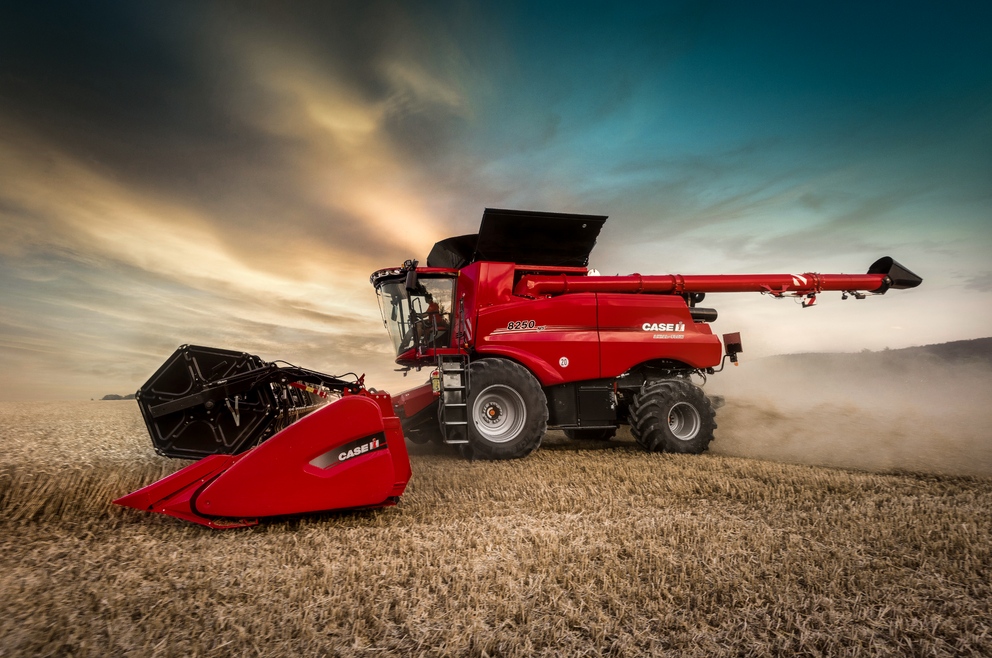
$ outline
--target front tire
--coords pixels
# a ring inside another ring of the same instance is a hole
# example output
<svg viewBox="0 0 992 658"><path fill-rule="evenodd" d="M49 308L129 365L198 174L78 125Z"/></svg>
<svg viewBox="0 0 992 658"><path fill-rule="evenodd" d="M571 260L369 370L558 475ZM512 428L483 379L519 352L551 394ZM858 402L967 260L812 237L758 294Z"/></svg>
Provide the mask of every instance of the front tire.
<svg viewBox="0 0 992 658"><path fill-rule="evenodd" d="M537 379L524 367L514 362L502 359L483 359L470 364L470 392L468 401L469 421L469 441L475 459L513 459L525 457L538 448L547 429L548 411L546 397Z"/></svg>
<svg viewBox="0 0 992 658"><path fill-rule="evenodd" d="M699 454L707 450L717 426L714 420L715 414L709 400L698 387L688 382L679 380L656 380L644 383L638 394L634 396L629 411L632 434L639 445L649 452L663 452Z"/></svg>

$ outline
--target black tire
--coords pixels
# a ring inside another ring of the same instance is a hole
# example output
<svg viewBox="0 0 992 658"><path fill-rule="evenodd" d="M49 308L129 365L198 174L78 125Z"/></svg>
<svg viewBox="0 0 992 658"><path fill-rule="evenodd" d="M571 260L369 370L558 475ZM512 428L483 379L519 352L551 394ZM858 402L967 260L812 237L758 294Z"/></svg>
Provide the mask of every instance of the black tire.
<svg viewBox="0 0 992 658"><path fill-rule="evenodd" d="M525 457L539 447L547 429L548 412L546 396L537 379L524 367L514 362L502 359L484 359L470 363L470 390L468 399L469 441L475 459L513 459Z"/></svg>
<svg viewBox="0 0 992 658"><path fill-rule="evenodd" d="M568 439L573 440L607 441L613 438L617 431L617 427L611 428L583 429L568 429L562 430Z"/></svg>
<svg viewBox="0 0 992 658"><path fill-rule="evenodd" d="M418 427L410 429L404 429L403 432L406 439L415 444L422 445L430 442L439 443L443 443L443 439L439 427L432 427L428 425L422 425Z"/></svg>
<svg viewBox="0 0 992 658"><path fill-rule="evenodd" d="M715 414L709 400L697 386L683 380L657 380L644 383L639 393L634 396L629 409L631 432L638 444L650 452L663 452L699 454L707 450L717 426L714 420Z"/></svg>

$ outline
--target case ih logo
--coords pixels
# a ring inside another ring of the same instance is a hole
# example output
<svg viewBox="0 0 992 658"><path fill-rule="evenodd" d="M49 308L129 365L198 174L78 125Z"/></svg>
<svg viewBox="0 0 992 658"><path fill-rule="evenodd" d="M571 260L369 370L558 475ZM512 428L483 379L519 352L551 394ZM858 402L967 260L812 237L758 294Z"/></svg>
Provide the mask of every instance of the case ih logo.
<svg viewBox="0 0 992 658"><path fill-rule="evenodd" d="M645 323L641 326L643 331L658 332L681 332L685 330L685 323Z"/></svg>
<svg viewBox="0 0 992 658"><path fill-rule="evenodd" d="M320 455L309 462L313 466L323 469L328 469L362 455L386 449L387 445L384 432L365 437L342 445Z"/></svg>

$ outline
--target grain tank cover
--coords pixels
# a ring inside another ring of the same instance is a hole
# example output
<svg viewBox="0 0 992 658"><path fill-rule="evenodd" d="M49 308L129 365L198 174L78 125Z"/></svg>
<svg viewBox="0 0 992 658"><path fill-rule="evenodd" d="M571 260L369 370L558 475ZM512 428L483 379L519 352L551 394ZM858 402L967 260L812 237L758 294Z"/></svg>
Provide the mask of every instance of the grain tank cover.
<svg viewBox="0 0 992 658"><path fill-rule="evenodd" d="M525 265L583 267L587 266L589 255L608 216L495 209L486 208L478 234L453 237L436 243L427 259L427 267L460 268L478 261L511 262Z"/></svg>

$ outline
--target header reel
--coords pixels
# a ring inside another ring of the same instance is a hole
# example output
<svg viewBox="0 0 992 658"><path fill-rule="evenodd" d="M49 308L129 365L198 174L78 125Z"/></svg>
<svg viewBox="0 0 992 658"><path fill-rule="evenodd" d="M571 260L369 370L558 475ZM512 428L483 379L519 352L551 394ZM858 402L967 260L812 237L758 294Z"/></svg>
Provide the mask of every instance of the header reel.
<svg viewBox="0 0 992 658"><path fill-rule="evenodd" d="M183 345L177 349L138 391L135 396L157 453L174 458L197 459L216 454L238 454L262 442L280 430L326 403L328 391L361 390L361 379L351 382L332 376L293 366L281 367L244 352L189 345Z"/></svg>

